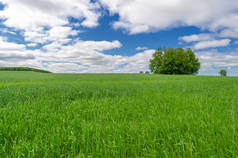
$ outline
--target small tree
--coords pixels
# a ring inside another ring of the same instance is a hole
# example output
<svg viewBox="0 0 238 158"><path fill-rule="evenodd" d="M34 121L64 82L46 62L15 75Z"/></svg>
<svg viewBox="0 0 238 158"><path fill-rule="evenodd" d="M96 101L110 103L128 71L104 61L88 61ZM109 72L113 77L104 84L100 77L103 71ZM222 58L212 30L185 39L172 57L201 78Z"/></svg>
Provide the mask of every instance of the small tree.
<svg viewBox="0 0 238 158"><path fill-rule="evenodd" d="M181 48L174 49L172 48L167 48L163 49L157 49L155 53L153 55L153 59L150 60L150 69L152 73L161 74L193 74L197 73L200 68L200 63L198 59L196 58L194 53L191 49L187 49L185 50Z"/></svg>
<svg viewBox="0 0 238 158"><path fill-rule="evenodd" d="M219 71L219 74L222 76L227 76L227 71L224 69L223 69Z"/></svg>

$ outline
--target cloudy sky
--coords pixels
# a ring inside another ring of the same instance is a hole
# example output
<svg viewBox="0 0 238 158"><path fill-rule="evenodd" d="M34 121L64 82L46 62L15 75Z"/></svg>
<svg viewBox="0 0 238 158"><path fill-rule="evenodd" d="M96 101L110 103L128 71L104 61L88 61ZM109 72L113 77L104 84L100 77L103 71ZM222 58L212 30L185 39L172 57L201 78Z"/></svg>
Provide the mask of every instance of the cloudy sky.
<svg viewBox="0 0 238 158"><path fill-rule="evenodd" d="M191 0L0 0L0 66L24 66L44 69L58 73L131 73L148 70L148 62L156 48L165 47L171 47L192 48L195 52L201 63L200 75L217 75L220 69L227 69L229 75L238 75L238 0L201 0L197 1Z"/></svg>

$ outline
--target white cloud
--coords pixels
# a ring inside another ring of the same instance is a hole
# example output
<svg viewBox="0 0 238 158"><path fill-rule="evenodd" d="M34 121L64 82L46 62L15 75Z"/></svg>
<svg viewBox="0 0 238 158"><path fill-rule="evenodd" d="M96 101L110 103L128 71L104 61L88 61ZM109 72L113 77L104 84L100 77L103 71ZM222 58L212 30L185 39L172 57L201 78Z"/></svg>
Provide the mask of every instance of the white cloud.
<svg viewBox="0 0 238 158"><path fill-rule="evenodd" d="M118 13L120 17L119 21L115 21L113 25L115 29L120 28L125 29L132 34L144 32L148 32L180 26L195 26L204 29L208 29L211 31L215 31L219 29L225 28L229 29L238 28L238 16L236 12L238 8L238 0L201 0L197 1L187 0L137 0L99 0L110 12L112 14Z"/></svg>
<svg viewBox="0 0 238 158"><path fill-rule="evenodd" d="M136 50L140 50L138 51L143 50L147 50L149 48L145 47L137 47Z"/></svg>
<svg viewBox="0 0 238 158"><path fill-rule="evenodd" d="M0 60L9 62L14 63L20 61L20 62L28 60L32 60L35 59L34 55L30 54L15 52L17 53L11 52L8 54L0 52Z"/></svg>
<svg viewBox="0 0 238 158"><path fill-rule="evenodd" d="M203 41L212 40L214 38L213 35L209 34L192 34L194 35L184 36L179 38L179 40L181 40L188 43L191 42Z"/></svg>
<svg viewBox="0 0 238 158"><path fill-rule="evenodd" d="M211 33L209 34L191 34L193 35L179 37L179 40L188 43L193 43L193 46L187 46L185 47L190 47L196 50L203 49L213 48L220 47L225 47L230 45L231 41L230 39L219 39L222 37L221 34Z"/></svg>
<svg viewBox="0 0 238 158"><path fill-rule="evenodd" d="M76 43L76 47L77 46L80 48L84 48L84 50L91 49L91 50L95 50L99 51L112 49L117 48L123 47L122 46L122 44L118 41L117 40L115 41L110 42L106 41L79 41Z"/></svg>
<svg viewBox="0 0 238 158"><path fill-rule="evenodd" d="M234 29L228 29L222 30L219 34L219 36L223 37L227 37L238 38L238 28Z"/></svg>
<svg viewBox="0 0 238 158"><path fill-rule="evenodd" d="M207 41L202 41L197 43L192 47L196 50L201 49L213 48L218 47L224 47L229 45L231 41L230 39L225 39L221 40L217 40Z"/></svg>
<svg viewBox="0 0 238 158"><path fill-rule="evenodd" d="M36 47L37 45L37 43L30 43L26 45L29 47Z"/></svg>
<svg viewBox="0 0 238 158"><path fill-rule="evenodd" d="M47 64L47 69L48 69L53 72L57 73L61 73L65 72L70 73L75 73L82 70L83 69L87 67L73 63L60 63L50 62L48 63Z"/></svg>
<svg viewBox="0 0 238 158"><path fill-rule="evenodd" d="M5 51L9 51L20 50L24 50L25 49L25 45L21 44L11 43L12 42L7 42L7 39L5 39L2 37L0 37L0 50Z"/></svg>
<svg viewBox="0 0 238 158"><path fill-rule="evenodd" d="M75 30L74 29L73 31L71 27L67 27L57 26L58 27L54 27L48 31L49 36L47 37L52 38L49 40L54 41L58 39L64 39L68 37L69 36L75 36L80 32Z"/></svg>
<svg viewBox="0 0 238 158"><path fill-rule="evenodd" d="M23 66L39 67L39 63L36 61L36 57L34 53L30 51L26 50L25 45L21 44L11 43L13 42L8 42L7 39L0 37L0 66Z"/></svg>
<svg viewBox="0 0 238 158"><path fill-rule="evenodd" d="M42 27L40 27L36 29L32 30L27 30L29 31L24 32L25 41L30 42L40 43L43 44L45 43L54 41L55 42L57 41L62 43L66 43L70 41L72 39L68 38L71 36L75 36L81 31L72 30L72 28L71 27L61 26L55 26L48 30L46 30Z"/></svg>
<svg viewBox="0 0 238 158"><path fill-rule="evenodd" d="M1 17L7 20L4 23L5 25L19 29L23 29L24 30L34 28L40 26L47 26L51 27L64 25L68 23L67 17L71 16L77 19L84 19L82 25L89 27L93 27L98 25L98 19L100 15L96 10L100 7L97 3L92 4L89 0L66 0L68 1L62 0L33 0L35 1L29 0L0 0L7 6L4 10L0 12L0 17Z"/></svg>
<svg viewBox="0 0 238 158"><path fill-rule="evenodd" d="M56 72L88 72L93 73L112 72L138 72L142 70L144 71L148 70L148 66L149 60L154 52L154 50L147 50L143 52L135 54L136 55L131 56L109 55L102 52L104 50L112 49L121 47L121 43L118 41L111 41L113 42L105 41L78 41L73 44L66 46L59 46L57 50L51 52L50 48L43 56L42 54L38 57L41 61L44 60L44 62L50 61L54 61L61 62L60 64L52 64L57 67L53 68L51 63L51 67L48 67L49 70ZM64 63L71 63L67 64L68 68L67 67L63 68ZM73 68L75 64L76 64L76 68ZM62 71L67 69L70 71ZM77 67L80 68L81 69L77 69ZM68 67L73 66L70 68Z"/></svg>
<svg viewBox="0 0 238 158"><path fill-rule="evenodd" d="M6 28L0 28L0 32L6 33L14 35L16 35L16 33L15 32L10 30Z"/></svg>
<svg viewBox="0 0 238 158"><path fill-rule="evenodd" d="M4 19L3 23L6 27L15 29L21 32L24 37L25 41L30 42L44 44L50 42L57 41L61 41L61 43L66 43L69 41L68 37L72 36L76 36L80 31L73 30L69 22L68 18L72 17L81 21L80 25L86 27L94 27L98 26L98 20L101 15L101 13L97 11L100 7L100 6L97 2L93 3L89 0L34 0L35 1L29 0L0 0L6 7L0 11L0 19ZM6 32L10 30L2 30Z"/></svg>
<svg viewBox="0 0 238 158"><path fill-rule="evenodd" d="M143 71L149 70L148 69L149 60L154 52L154 50L148 50L136 54L131 56L111 55L102 53L105 50L109 50L119 48L123 45L118 41L89 41L75 40L72 44L64 45L60 44L62 43L54 42L46 45L41 49L31 50L27 50L24 45L9 42L5 39L0 39L0 66L24 66L45 69L54 72L63 73L61 72L76 73L114 73L119 72L123 73L127 72L129 73ZM32 47L34 44L32 42Z"/></svg>
<svg viewBox="0 0 238 158"><path fill-rule="evenodd" d="M197 52L196 54L199 59L199 60L201 63L201 67L200 71L201 73L206 72L214 72L214 70L216 75L220 69L225 68L229 69L233 69L233 73L238 73L238 68L237 70L238 64L238 52L222 53L215 50L211 50L213 51Z"/></svg>

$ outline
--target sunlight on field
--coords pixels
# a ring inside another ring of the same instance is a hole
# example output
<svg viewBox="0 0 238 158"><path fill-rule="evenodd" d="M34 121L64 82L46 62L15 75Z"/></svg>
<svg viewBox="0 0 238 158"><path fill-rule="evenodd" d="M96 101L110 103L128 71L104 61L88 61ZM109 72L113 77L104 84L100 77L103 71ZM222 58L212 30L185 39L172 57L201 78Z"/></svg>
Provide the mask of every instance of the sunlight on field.
<svg viewBox="0 0 238 158"><path fill-rule="evenodd" d="M0 157L106 157L229 157L233 157L238 154L237 120L238 104L238 78L226 77L186 76L175 76L140 74L47 74L32 72L0 72Z"/></svg>

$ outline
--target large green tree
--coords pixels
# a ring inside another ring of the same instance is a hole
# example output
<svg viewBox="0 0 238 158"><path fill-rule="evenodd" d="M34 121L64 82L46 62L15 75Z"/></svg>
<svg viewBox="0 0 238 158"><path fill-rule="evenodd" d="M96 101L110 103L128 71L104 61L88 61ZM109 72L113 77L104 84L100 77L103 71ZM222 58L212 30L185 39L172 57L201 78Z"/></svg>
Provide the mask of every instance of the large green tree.
<svg viewBox="0 0 238 158"><path fill-rule="evenodd" d="M150 61L150 69L152 73L161 74L193 74L197 73L200 68L200 63L198 59L196 57L194 53L191 49L187 49L177 48L176 49L170 48L166 48L164 49L157 49L155 53L154 52L153 57Z"/></svg>

